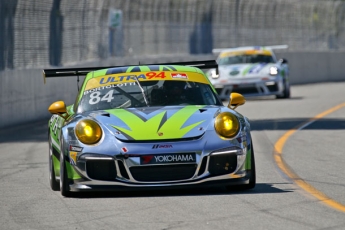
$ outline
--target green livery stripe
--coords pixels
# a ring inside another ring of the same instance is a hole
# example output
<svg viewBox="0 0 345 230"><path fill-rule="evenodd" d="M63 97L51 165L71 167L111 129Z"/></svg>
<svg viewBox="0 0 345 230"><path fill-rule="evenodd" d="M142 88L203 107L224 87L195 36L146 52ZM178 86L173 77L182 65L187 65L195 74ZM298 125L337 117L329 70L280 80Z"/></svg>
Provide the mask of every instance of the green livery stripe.
<svg viewBox="0 0 345 230"><path fill-rule="evenodd" d="M151 71L149 67L147 66L141 66L140 68L141 72L150 72Z"/></svg>
<svg viewBox="0 0 345 230"><path fill-rule="evenodd" d="M251 150L247 150L249 149L247 148L246 158L245 167L246 170L250 170L251 168Z"/></svg>
<svg viewBox="0 0 345 230"><path fill-rule="evenodd" d="M65 164L67 171L68 178L73 180L80 179L81 177L75 170L69 162L65 161Z"/></svg>
<svg viewBox="0 0 345 230"><path fill-rule="evenodd" d="M133 68L135 68L135 66L130 66L132 67L128 67L126 71L126 73L130 73Z"/></svg>
<svg viewBox="0 0 345 230"><path fill-rule="evenodd" d="M246 75L253 66L256 65L255 63L254 65L250 65L245 69L244 70L242 73L242 76Z"/></svg>
<svg viewBox="0 0 345 230"><path fill-rule="evenodd" d="M60 175L60 162L58 158L53 155L52 154L52 159L54 170L55 175L58 176Z"/></svg>
<svg viewBox="0 0 345 230"><path fill-rule="evenodd" d="M167 111L163 111L148 120L143 120L139 117L133 113L127 110L108 110L109 113L117 117L123 121L130 129L126 129L118 126L112 126L131 138L135 140L164 139L168 139L181 138L187 133L195 127L205 121L204 120L196 122L192 124L185 127L181 128L188 119L191 116L202 107L200 106L187 106L174 113L170 118L166 120L166 115ZM158 135L159 132L165 135Z"/></svg>

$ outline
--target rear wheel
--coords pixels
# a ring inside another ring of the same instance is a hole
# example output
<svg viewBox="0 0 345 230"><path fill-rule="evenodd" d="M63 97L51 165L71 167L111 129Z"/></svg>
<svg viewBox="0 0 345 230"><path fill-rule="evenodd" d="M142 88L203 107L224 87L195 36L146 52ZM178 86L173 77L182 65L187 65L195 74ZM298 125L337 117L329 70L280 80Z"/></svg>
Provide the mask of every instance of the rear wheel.
<svg viewBox="0 0 345 230"><path fill-rule="evenodd" d="M58 180L57 182L54 169L53 158L53 148L50 135L49 136L49 169L49 176L50 186L53 191L58 191L60 190L60 186Z"/></svg>
<svg viewBox="0 0 345 230"><path fill-rule="evenodd" d="M62 196L69 197L71 196L71 194L69 186L69 181L67 173L67 170L65 162L65 158L63 152L61 152L60 157L60 191Z"/></svg>

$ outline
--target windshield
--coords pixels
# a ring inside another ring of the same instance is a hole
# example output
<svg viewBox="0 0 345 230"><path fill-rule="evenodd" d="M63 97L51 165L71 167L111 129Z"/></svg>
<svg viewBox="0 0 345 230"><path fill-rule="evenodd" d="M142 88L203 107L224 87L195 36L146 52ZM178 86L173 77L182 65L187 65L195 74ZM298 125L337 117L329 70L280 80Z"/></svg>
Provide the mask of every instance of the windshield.
<svg viewBox="0 0 345 230"><path fill-rule="evenodd" d="M218 64L221 65L237 64L246 63L274 63L274 60L272 56L268 55L257 54L255 55L242 55L223 57L218 59Z"/></svg>
<svg viewBox="0 0 345 230"><path fill-rule="evenodd" d="M208 84L188 81L169 81L159 80L157 81L133 82L114 84L102 87L93 88L85 91L79 104L77 110L78 113L95 110L103 110L117 108L127 108L136 107L157 106L182 105L222 105L221 102Z"/></svg>

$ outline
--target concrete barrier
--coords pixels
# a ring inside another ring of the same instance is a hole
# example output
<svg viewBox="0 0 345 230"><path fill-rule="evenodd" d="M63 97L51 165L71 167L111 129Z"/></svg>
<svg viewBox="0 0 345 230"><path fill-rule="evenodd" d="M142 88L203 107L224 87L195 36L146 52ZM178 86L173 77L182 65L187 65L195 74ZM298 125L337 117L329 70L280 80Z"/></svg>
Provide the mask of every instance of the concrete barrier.
<svg viewBox="0 0 345 230"><path fill-rule="evenodd" d="M290 82L292 85L297 84L315 83L319 82L336 81L345 81L345 52L279 52L275 52L278 58L285 58L289 61L290 75Z"/></svg>
<svg viewBox="0 0 345 230"><path fill-rule="evenodd" d="M0 72L0 128L27 123L43 119L49 119L50 115L47 109L52 102L62 100L69 104L73 103L78 91L77 81L77 77L52 78L47 80L45 85L42 74L42 69L25 69L21 70L8 70ZM289 61L290 69L290 81L291 85L332 81L345 81L345 64L343 63L345 59L345 52L284 52L280 51L277 55L278 59L284 57ZM113 66L133 64L141 64L185 61L214 59L215 57L211 55L203 55L191 56L185 55L175 56L156 57L152 56L148 57L137 57L105 60L89 62L77 65L75 67L90 66ZM83 77L80 77L80 84L82 83Z"/></svg>

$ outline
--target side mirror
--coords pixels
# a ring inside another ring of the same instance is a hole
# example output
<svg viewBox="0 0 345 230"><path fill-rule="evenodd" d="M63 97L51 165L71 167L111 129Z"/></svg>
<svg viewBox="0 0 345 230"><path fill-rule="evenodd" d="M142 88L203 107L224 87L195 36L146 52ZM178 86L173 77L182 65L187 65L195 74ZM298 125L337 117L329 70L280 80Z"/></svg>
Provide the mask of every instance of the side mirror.
<svg viewBox="0 0 345 230"><path fill-rule="evenodd" d="M238 93L231 93L230 96L230 100L228 106L228 108L232 109L236 109L239 106L245 104L246 100L245 100L244 96Z"/></svg>
<svg viewBox="0 0 345 230"><path fill-rule="evenodd" d="M49 106L48 111L52 114L56 114L60 116L65 119L69 116L67 112L66 106L64 102L65 101L57 101L53 103Z"/></svg>
<svg viewBox="0 0 345 230"><path fill-rule="evenodd" d="M283 64L288 64L288 63L287 59L283 58L282 58L278 60L280 61L278 62L281 62Z"/></svg>

